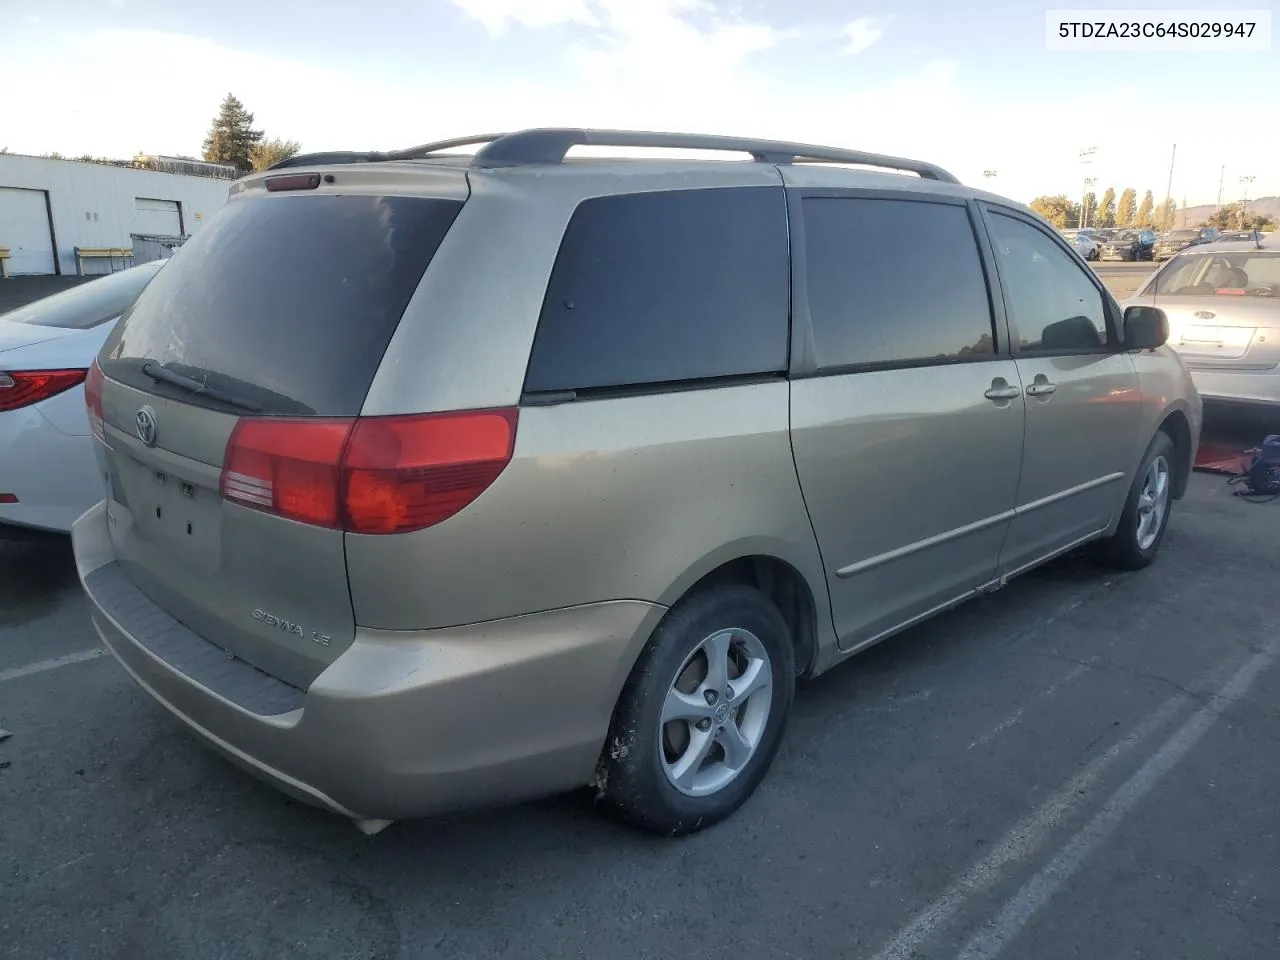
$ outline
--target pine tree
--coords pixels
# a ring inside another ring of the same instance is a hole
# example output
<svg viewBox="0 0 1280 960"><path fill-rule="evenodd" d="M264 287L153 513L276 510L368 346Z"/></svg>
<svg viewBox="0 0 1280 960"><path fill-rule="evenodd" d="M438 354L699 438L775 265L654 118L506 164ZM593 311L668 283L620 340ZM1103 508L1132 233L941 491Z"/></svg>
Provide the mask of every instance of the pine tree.
<svg viewBox="0 0 1280 960"><path fill-rule="evenodd" d="M1114 188L1108 188L1104 194L1097 215L1097 226L1104 228L1116 227L1116 197Z"/></svg>
<svg viewBox="0 0 1280 960"><path fill-rule="evenodd" d="M1132 188L1127 188L1120 194L1116 218L1116 226L1123 228L1133 227L1136 215L1137 200L1136 191Z"/></svg>
<svg viewBox="0 0 1280 960"><path fill-rule="evenodd" d="M263 131L252 129L254 117L235 96L229 93L222 103L204 143L203 157L206 161L234 165L240 172L247 172L252 169L252 150L264 137Z"/></svg>
<svg viewBox="0 0 1280 960"><path fill-rule="evenodd" d="M1175 224L1176 208L1176 202L1171 198L1167 198L1162 205L1159 217L1159 228L1162 232L1166 232L1174 228Z"/></svg>
<svg viewBox="0 0 1280 960"><path fill-rule="evenodd" d="M1137 212L1136 219L1136 226L1142 228L1151 228L1154 224L1154 202L1152 192L1148 190L1145 194Z"/></svg>

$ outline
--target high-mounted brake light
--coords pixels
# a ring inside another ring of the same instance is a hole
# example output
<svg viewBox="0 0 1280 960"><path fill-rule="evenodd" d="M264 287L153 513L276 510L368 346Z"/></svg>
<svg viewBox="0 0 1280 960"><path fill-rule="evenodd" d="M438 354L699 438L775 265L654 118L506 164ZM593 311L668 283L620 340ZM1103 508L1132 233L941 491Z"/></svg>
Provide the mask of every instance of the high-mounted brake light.
<svg viewBox="0 0 1280 960"><path fill-rule="evenodd" d="M44 401L85 381L86 369L58 369L50 370L0 372L0 412L12 411Z"/></svg>
<svg viewBox="0 0 1280 960"><path fill-rule="evenodd" d="M266 182L266 189L270 192L317 189L321 182L321 175L317 173L296 174L267 177Z"/></svg>
<svg viewBox="0 0 1280 960"><path fill-rule="evenodd" d="M104 438L104 418L102 393L103 385L103 375L96 359L91 364L85 379L85 397L87 413L92 433L100 440Z"/></svg>
<svg viewBox="0 0 1280 960"><path fill-rule="evenodd" d="M305 523L365 534L390 534L422 529L444 521L471 503L495 481L512 458L518 417L516 408L437 414L346 419L303 419L245 418L236 425L228 444L220 486L226 500Z"/></svg>

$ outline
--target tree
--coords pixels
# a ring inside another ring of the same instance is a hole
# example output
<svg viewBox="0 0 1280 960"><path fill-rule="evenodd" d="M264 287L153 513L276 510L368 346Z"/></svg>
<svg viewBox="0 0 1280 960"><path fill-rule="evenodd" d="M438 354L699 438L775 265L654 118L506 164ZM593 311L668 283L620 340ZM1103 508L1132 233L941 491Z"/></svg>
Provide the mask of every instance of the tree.
<svg viewBox="0 0 1280 960"><path fill-rule="evenodd" d="M1096 195L1093 191L1089 191L1084 195L1083 202L1083 218L1077 220L1077 226L1097 226L1096 221L1095 223L1098 204Z"/></svg>
<svg viewBox="0 0 1280 960"><path fill-rule="evenodd" d="M1154 224L1154 202L1152 192L1148 190L1145 194L1136 214L1136 226L1142 228L1151 228Z"/></svg>
<svg viewBox="0 0 1280 960"><path fill-rule="evenodd" d="M1176 203L1170 196L1162 205L1159 216L1159 230L1166 231L1173 229L1175 225Z"/></svg>
<svg viewBox="0 0 1280 960"><path fill-rule="evenodd" d="M206 161L234 165L240 172L247 172L252 169L251 150L263 140L263 131L253 129L254 117L234 95L229 93L222 103L218 114L214 119L203 147L203 156Z"/></svg>
<svg viewBox="0 0 1280 960"><path fill-rule="evenodd" d="M1266 216L1249 213L1242 209L1242 203L1231 203L1219 209L1200 225L1215 227L1221 230L1261 230L1274 229Z"/></svg>
<svg viewBox="0 0 1280 960"><path fill-rule="evenodd" d="M274 164L297 154L300 149L300 144L295 141L274 138L263 140L252 147L250 151L250 158L253 171L259 171L266 170Z"/></svg>
<svg viewBox="0 0 1280 960"><path fill-rule="evenodd" d="M1109 187L1104 194L1096 216L1097 226L1105 228L1116 227L1116 196L1114 188Z"/></svg>
<svg viewBox="0 0 1280 960"><path fill-rule="evenodd" d="M1034 198L1029 205L1031 209L1058 228L1064 228L1078 221L1078 208L1067 196L1061 195L1043 196Z"/></svg>
<svg viewBox="0 0 1280 960"><path fill-rule="evenodd" d="M1123 228L1129 228L1134 226L1137 203L1136 191L1132 188L1127 188L1122 191L1119 201L1116 218L1116 226Z"/></svg>

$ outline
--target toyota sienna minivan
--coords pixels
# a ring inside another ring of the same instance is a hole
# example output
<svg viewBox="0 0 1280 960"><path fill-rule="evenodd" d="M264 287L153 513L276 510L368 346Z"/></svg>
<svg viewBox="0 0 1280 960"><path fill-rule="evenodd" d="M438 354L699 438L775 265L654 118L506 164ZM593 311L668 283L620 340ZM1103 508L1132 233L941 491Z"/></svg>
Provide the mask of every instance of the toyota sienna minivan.
<svg viewBox="0 0 1280 960"><path fill-rule="evenodd" d="M305 155L234 183L228 203L158 273L100 351L85 390L107 497L74 525L75 558L98 632L131 677L202 740L282 790L375 829L400 819L590 787L628 823L664 835L687 833L727 817L750 797L779 749L799 678L816 675L872 644L1086 543L1106 563L1133 570L1152 562L1190 472L1200 428L1201 404L1155 307L1121 309L1050 225L1020 205L967 187L931 163L807 145L690 135L550 129L452 141L390 153ZM725 160L573 155L582 146L722 151Z"/></svg>

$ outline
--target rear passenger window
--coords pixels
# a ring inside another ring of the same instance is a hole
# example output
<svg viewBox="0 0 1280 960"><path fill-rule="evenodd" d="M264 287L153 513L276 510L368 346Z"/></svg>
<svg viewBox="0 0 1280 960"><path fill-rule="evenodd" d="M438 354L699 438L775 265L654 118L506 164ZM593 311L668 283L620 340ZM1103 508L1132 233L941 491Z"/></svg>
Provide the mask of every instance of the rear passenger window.
<svg viewBox="0 0 1280 960"><path fill-rule="evenodd" d="M960 361L994 354L992 317L984 273L970 220L964 206L924 201L862 198L806 198L803 203L808 302L819 369Z"/></svg>
<svg viewBox="0 0 1280 960"><path fill-rule="evenodd" d="M1105 348L1108 342L1108 328L1102 295L1086 273L1088 268L1078 263L1042 231L1021 220L993 212L990 218L992 240L996 249L997 262L1008 301L1009 314L1018 331L1021 353L1085 352Z"/></svg>
<svg viewBox="0 0 1280 960"><path fill-rule="evenodd" d="M668 191L594 198L580 203L567 228L549 281L524 388L530 392L573 390L663 383L785 371L788 357L789 255L784 193L778 187Z"/></svg>

